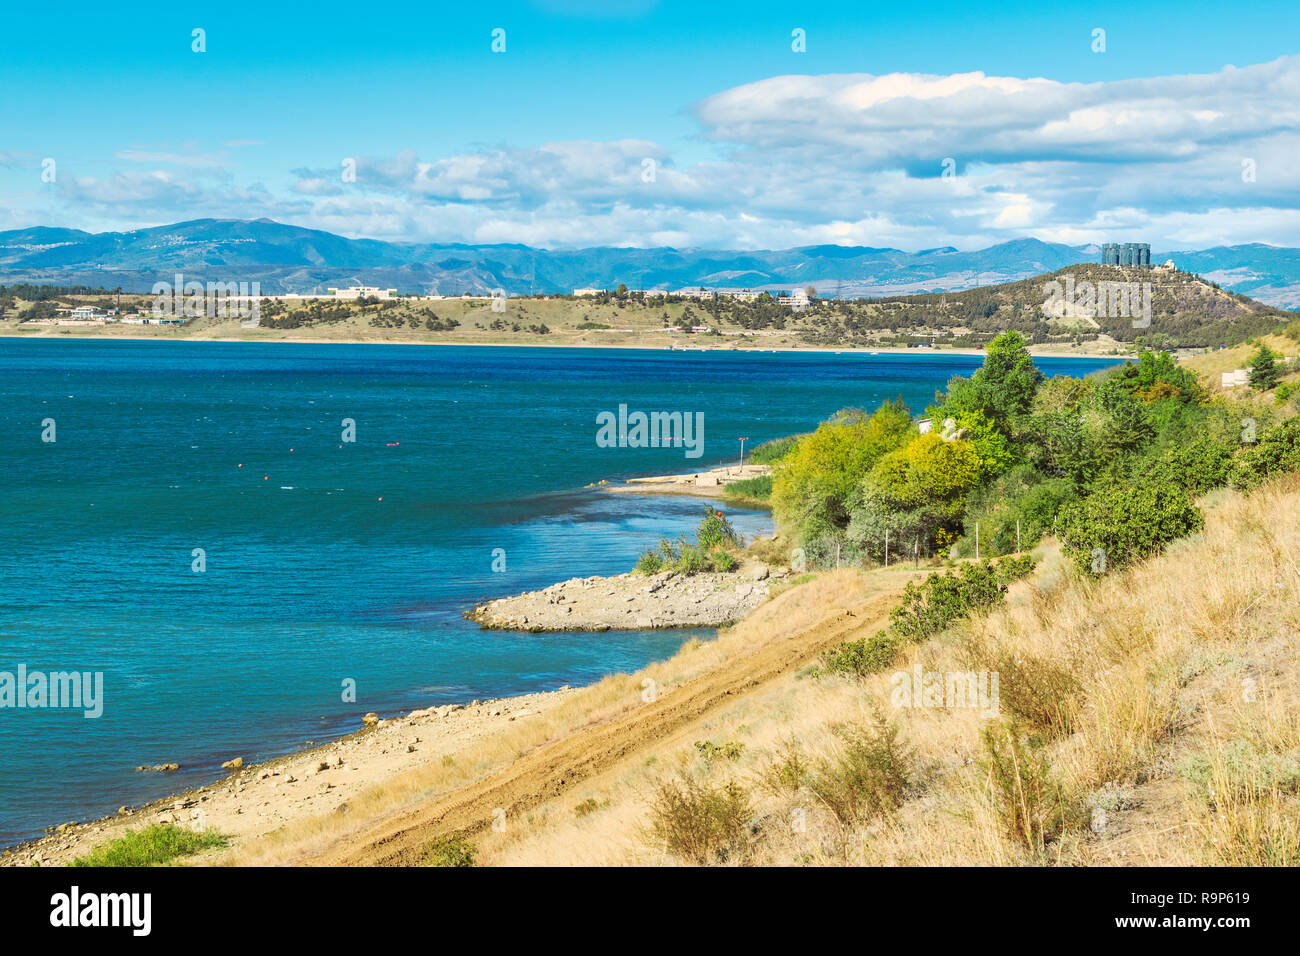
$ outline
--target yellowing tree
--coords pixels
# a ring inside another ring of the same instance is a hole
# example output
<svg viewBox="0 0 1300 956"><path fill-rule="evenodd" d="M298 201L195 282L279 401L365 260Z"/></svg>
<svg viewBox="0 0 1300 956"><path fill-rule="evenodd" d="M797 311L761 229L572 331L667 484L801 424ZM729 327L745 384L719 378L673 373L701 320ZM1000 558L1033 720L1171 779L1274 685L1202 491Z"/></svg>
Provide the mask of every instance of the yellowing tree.
<svg viewBox="0 0 1300 956"><path fill-rule="evenodd" d="M860 410L846 410L800 439L794 451L776 468L771 499L776 520L782 529L802 541L847 527L850 501L859 491L862 481L881 457L902 445L913 432L909 412L901 400L885 403L871 416Z"/></svg>

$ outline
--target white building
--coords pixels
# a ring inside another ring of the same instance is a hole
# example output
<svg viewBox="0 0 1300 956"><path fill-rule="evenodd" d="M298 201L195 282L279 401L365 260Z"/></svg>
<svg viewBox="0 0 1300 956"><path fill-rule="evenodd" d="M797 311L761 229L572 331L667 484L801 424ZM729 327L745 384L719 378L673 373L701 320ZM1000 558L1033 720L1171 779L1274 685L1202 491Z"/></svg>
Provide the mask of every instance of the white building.
<svg viewBox="0 0 1300 956"><path fill-rule="evenodd" d="M597 296L606 294L607 290L594 288L575 288L572 293L574 297L591 296Z"/></svg>
<svg viewBox="0 0 1300 956"><path fill-rule="evenodd" d="M344 289L330 288L328 290L334 298L352 300L362 298L376 298L385 300L391 298L397 294L397 289L380 289L376 287L359 286Z"/></svg>

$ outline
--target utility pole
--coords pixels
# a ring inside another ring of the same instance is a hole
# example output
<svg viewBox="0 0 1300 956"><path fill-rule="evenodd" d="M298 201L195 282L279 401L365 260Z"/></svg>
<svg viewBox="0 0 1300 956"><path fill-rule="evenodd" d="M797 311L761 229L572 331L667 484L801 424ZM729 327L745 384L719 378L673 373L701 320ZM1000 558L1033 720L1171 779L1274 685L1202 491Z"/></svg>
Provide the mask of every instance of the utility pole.
<svg viewBox="0 0 1300 956"><path fill-rule="evenodd" d="M748 440L748 436L738 438L740 445L740 461L739 470L743 475L744 453L744 443Z"/></svg>

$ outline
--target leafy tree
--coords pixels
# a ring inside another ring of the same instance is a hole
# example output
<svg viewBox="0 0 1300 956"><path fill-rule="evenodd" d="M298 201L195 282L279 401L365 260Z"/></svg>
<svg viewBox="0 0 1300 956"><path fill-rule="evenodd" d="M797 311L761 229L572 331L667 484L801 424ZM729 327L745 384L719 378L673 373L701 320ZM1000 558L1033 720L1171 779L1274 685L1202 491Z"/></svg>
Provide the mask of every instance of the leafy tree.
<svg viewBox="0 0 1300 956"><path fill-rule="evenodd" d="M953 379L943 405L941 417L959 417L963 414L979 412L1003 430L1007 430L1011 422L1029 412L1040 384L1044 378L1043 374L1034 364L1023 335L1013 330L1000 334L989 343L983 366L968 379L958 378Z"/></svg>
<svg viewBox="0 0 1300 956"><path fill-rule="evenodd" d="M1281 377L1281 372L1275 363L1276 356L1267 345L1261 344L1250 364L1249 383L1252 388L1263 391L1269 390L1276 387Z"/></svg>
<svg viewBox="0 0 1300 956"><path fill-rule="evenodd" d="M870 416L856 409L842 411L811 433L800 438L797 445L775 469L772 502L777 523L803 542L848 526L850 498L858 493L862 481L879 459L903 443L911 429L910 414L901 400L885 403Z"/></svg>

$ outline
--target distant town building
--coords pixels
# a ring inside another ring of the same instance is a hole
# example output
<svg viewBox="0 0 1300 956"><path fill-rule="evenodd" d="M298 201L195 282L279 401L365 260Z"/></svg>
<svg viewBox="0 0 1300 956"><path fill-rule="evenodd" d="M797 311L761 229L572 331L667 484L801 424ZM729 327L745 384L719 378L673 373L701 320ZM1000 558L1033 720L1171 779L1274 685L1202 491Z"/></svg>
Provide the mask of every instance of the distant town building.
<svg viewBox="0 0 1300 956"><path fill-rule="evenodd" d="M1168 259L1162 264L1153 267L1153 271L1157 271L1174 273L1178 271L1173 259Z"/></svg>
<svg viewBox="0 0 1300 956"><path fill-rule="evenodd" d="M575 288L572 293L574 297L591 296L597 296L606 294L607 290L595 288Z"/></svg>
<svg viewBox="0 0 1300 956"><path fill-rule="evenodd" d="M1150 268L1150 246L1146 243L1104 243L1101 250L1101 265Z"/></svg>
<svg viewBox="0 0 1300 956"><path fill-rule="evenodd" d="M780 297L778 299L778 304L791 307L793 311L799 312L805 310L810 303L810 301L804 289L798 289L793 295Z"/></svg>
<svg viewBox="0 0 1300 956"><path fill-rule="evenodd" d="M350 299L369 298L388 299L396 295L398 290L394 288L390 289L384 289L359 285L344 289L331 288L327 289L333 298L340 299Z"/></svg>

